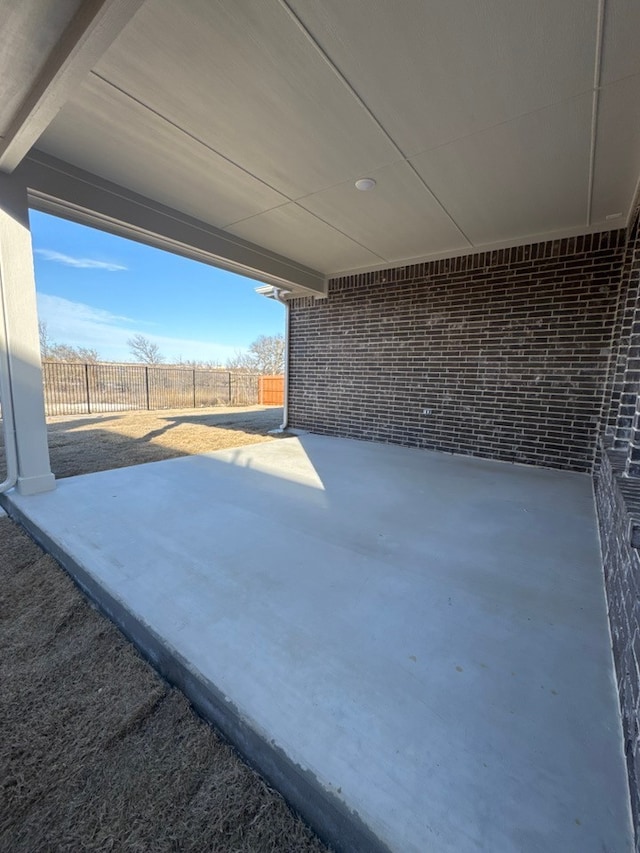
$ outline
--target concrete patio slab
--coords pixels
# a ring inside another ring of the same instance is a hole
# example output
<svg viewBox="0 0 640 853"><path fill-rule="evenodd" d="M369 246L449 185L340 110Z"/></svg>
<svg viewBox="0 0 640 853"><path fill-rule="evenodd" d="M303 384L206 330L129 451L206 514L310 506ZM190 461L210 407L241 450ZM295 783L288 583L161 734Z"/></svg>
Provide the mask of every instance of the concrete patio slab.
<svg viewBox="0 0 640 853"><path fill-rule="evenodd" d="M29 497L11 494L3 503L56 555L167 676L175 680L338 849L412 852L596 853L632 850L627 783L590 480L587 476L314 435L62 480L55 492Z"/></svg>

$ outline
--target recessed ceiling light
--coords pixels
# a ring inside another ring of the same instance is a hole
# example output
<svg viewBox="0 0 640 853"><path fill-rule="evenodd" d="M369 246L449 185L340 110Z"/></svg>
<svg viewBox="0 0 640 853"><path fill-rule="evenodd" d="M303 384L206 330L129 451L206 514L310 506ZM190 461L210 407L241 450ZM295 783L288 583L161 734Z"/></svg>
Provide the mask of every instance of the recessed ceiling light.
<svg viewBox="0 0 640 853"><path fill-rule="evenodd" d="M376 186L376 181L371 178L361 178L355 182L355 186L358 190L362 191L366 191L371 190Z"/></svg>
<svg viewBox="0 0 640 853"><path fill-rule="evenodd" d="M620 211L619 213L610 214L606 216L606 220L611 220L619 218L623 215Z"/></svg>

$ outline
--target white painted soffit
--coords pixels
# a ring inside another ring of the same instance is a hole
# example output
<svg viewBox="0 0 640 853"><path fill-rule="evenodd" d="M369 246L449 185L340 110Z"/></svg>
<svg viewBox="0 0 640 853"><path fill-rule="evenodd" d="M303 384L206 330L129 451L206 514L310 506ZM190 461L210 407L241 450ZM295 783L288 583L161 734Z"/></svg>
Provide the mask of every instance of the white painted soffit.
<svg viewBox="0 0 640 853"><path fill-rule="evenodd" d="M529 3L506 0L447 0L446 4L411 0L325 0L318 4L295 0L0 0L0 170L11 171L30 145L69 164L218 234L221 245L240 245L322 278L620 227L626 225L640 168L640 2L621 0L539 0ZM366 175L378 181L373 193L357 193L353 181Z"/></svg>
<svg viewBox="0 0 640 853"><path fill-rule="evenodd" d="M621 0L540 0L530 3L501 0L454 0L431 4L420 0L323 0L322 4L295 0L146 0L41 137L38 149L300 265L335 276L625 226L640 169L640 4ZM353 182L364 175L378 181L372 193L357 193Z"/></svg>
<svg viewBox="0 0 640 853"><path fill-rule="evenodd" d="M46 129L69 98L117 36L139 9L144 0L26 0L18 4L0 0L0 18L3 34L0 55L0 76L2 80L3 102L0 106L0 171L12 172Z"/></svg>
<svg viewBox="0 0 640 853"><path fill-rule="evenodd" d="M239 274L300 295L326 295L326 278L318 272L159 203L35 150L17 167L16 174L26 183L31 208L94 227Z"/></svg>

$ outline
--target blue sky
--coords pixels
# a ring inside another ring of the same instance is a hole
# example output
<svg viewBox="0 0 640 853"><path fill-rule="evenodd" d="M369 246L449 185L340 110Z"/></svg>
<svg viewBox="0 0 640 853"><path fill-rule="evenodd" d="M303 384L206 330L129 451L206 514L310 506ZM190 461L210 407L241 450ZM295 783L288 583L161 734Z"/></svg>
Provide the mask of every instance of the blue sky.
<svg viewBox="0 0 640 853"><path fill-rule="evenodd" d="M136 334L142 334L158 344L167 361L196 359L224 364L229 356L245 348L261 334L272 335L284 332L284 306L255 294L258 282L93 229L37 212L30 211L39 317L46 322L51 342L96 348L102 360L131 361L126 340Z"/></svg>

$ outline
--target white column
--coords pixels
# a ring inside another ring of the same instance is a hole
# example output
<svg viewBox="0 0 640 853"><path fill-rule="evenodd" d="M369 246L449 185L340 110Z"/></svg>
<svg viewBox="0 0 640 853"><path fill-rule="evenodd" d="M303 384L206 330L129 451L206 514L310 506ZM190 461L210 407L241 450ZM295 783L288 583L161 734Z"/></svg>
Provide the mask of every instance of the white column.
<svg viewBox="0 0 640 853"><path fill-rule="evenodd" d="M20 494L29 495L52 490L55 486L54 477L50 470L39 342L34 272L26 185L15 176L0 174L0 295L3 299L6 319L11 393L15 422L18 468L17 490Z"/></svg>

